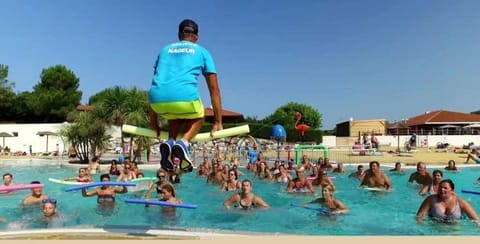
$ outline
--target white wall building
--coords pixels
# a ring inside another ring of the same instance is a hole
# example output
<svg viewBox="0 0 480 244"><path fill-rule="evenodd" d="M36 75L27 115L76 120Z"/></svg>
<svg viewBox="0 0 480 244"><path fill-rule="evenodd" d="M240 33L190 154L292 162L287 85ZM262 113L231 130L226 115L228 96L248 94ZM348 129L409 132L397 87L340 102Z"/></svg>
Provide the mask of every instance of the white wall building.
<svg viewBox="0 0 480 244"><path fill-rule="evenodd" d="M0 137L0 144L2 147L7 146L10 148L10 152L14 153L18 151L30 153L30 145L32 149L32 153L53 152L57 151L62 152L68 149L69 145L66 138L61 137L59 132L65 127L69 125L69 123L65 122L63 123L27 124L0 124L0 133L5 132L11 135L15 135L12 137ZM112 127L109 133L110 133L114 139L120 137L120 127ZM51 132L57 135L48 135L40 136L38 132Z"/></svg>

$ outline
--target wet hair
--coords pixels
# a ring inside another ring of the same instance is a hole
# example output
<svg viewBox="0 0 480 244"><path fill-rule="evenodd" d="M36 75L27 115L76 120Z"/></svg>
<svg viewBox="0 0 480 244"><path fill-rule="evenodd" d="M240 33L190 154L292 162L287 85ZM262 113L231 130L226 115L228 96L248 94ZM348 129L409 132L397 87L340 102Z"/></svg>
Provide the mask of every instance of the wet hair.
<svg viewBox="0 0 480 244"><path fill-rule="evenodd" d="M244 182L245 184L247 181L250 185L251 187L252 185L252 184L250 180L246 179L242 181L242 186Z"/></svg>
<svg viewBox="0 0 480 244"><path fill-rule="evenodd" d="M176 196L175 190L173 184L169 183L165 183L161 185L161 189L165 190L171 193L173 197L177 197Z"/></svg>
<svg viewBox="0 0 480 244"><path fill-rule="evenodd" d="M4 173L2 177L5 178L5 176L10 176L12 179L13 177L14 176L10 173L5 173L5 175Z"/></svg>
<svg viewBox="0 0 480 244"><path fill-rule="evenodd" d="M378 161L371 161L369 164L370 169L374 163L375 164L379 167L380 167L380 165Z"/></svg>
<svg viewBox="0 0 480 244"><path fill-rule="evenodd" d="M455 185L451 179L445 179L441 181L440 182L439 184L441 185L442 183L446 183L450 185L451 189L453 190L455 189Z"/></svg>
<svg viewBox="0 0 480 244"><path fill-rule="evenodd" d="M230 174L230 172L233 172L235 176L235 179L238 179L237 171L235 169L231 169L227 172Z"/></svg>
<svg viewBox="0 0 480 244"><path fill-rule="evenodd" d="M442 171L437 169L438 170L434 170L432 173L432 176L436 174L437 173L439 173L443 178L443 172Z"/></svg>
<svg viewBox="0 0 480 244"><path fill-rule="evenodd" d="M109 181L111 179L109 174L105 173L107 174L104 174L100 175L100 179L102 182L102 179L107 178Z"/></svg>
<svg viewBox="0 0 480 244"><path fill-rule="evenodd" d="M322 192L324 188L329 190L329 192L333 195L334 190L332 186L329 184L322 186Z"/></svg>
<svg viewBox="0 0 480 244"><path fill-rule="evenodd" d="M31 181L30 184L41 184L40 181Z"/></svg>

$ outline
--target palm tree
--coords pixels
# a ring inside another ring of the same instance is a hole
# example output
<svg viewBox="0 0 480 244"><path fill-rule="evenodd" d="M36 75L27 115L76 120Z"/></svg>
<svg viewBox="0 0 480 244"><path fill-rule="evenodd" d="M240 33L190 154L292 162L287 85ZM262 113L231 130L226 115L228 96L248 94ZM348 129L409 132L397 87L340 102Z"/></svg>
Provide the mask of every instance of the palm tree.
<svg viewBox="0 0 480 244"><path fill-rule="evenodd" d="M141 91L136 88L127 89L117 86L116 87L107 89L97 94L90 99L90 102L96 107L98 107L98 112L103 114L103 118L107 123L122 127L125 124L129 124L141 127L149 127L149 122L148 107L149 105L146 91ZM144 147L149 148L151 144L150 139L139 137L139 150ZM121 138L121 144L124 145L124 137L122 131ZM130 136L130 147L132 149L133 136ZM131 149L130 149L129 154L131 155Z"/></svg>

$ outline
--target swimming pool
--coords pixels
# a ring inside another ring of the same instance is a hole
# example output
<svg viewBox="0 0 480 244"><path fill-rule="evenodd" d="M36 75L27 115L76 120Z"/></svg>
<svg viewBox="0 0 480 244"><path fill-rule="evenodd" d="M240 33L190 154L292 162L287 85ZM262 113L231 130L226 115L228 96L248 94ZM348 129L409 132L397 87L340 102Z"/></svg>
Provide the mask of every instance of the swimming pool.
<svg viewBox="0 0 480 244"><path fill-rule="evenodd" d="M101 228L107 226L126 226L147 228L176 229L205 232L226 232L276 234L356 236L373 235L479 235L478 227L466 219L455 225L437 224L428 221L422 226L418 225L415 219L415 214L424 197L418 196L418 190L406 185L409 175L415 169L407 169L406 174L388 174L393 184L393 191L387 193L373 192L357 189L358 182L346 176L355 170L356 166L345 166L347 173L338 175L334 180L337 190L335 197L341 200L351 211L347 215L332 217L318 215L315 211L301 208L291 207L291 203L302 203L310 201L321 195L320 189L316 188L317 196L286 194L283 185L261 181L254 178L243 168L244 175L239 179L251 179L253 184L253 192L262 197L272 208L265 210L242 211L237 209L226 210L222 204L233 193L220 191L217 185L207 184L205 178L196 178L195 172L183 175L181 184L176 185L177 195L185 203L198 205L197 209L177 209L175 216L162 215L159 207L146 208L142 205L124 203L124 198L142 197L145 193L139 192L117 195L115 208L107 210L97 207L96 197L83 198L80 191L72 192L64 192L66 185L49 182L48 178L63 178L76 175L77 167L56 161L3 161L0 170L1 174L8 172L13 174L15 183L28 183L33 180L40 180L45 186L43 192L58 200L58 209L62 216L62 221L55 223L42 222L40 208L22 207L20 203L25 196L30 194L29 190L18 191L2 196L1 216L7 219L7 223L0 223L0 230L7 231L49 228ZM475 187L474 182L480 175L480 167L464 168L458 174L444 171L444 179L450 178L456 183L456 193L465 199L480 213L480 195L460 193L460 189L480 189ZM145 176L154 176L154 169L144 169ZM431 172L434 168L430 165L427 169ZM99 175L95 175L93 179L98 180Z"/></svg>

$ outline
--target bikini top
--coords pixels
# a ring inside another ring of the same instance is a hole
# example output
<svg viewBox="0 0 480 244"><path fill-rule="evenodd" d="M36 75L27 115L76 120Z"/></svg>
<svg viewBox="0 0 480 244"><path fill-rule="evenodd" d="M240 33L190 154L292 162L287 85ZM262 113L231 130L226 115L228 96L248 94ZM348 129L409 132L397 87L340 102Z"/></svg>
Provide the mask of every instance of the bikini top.
<svg viewBox="0 0 480 244"><path fill-rule="evenodd" d="M252 208L256 205L255 204L253 200L254 198L254 194L252 193L248 199L249 199L250 205L243 205L242 200L245 200L245 198L242 199L242 193L238 193L240 197L239 206L241 208L245 210L247 210Z"/></svg>
<svg viewBox="0 0 480 244"><path fill-rule="evenodd" d="M306 183L307 179L305 179L302 181L301 182L299 178L297 178L294 180L295 184L295 188L298 189L304 188L306 185Z"/></svg>
<svg viewBox="0 0 480 244"><path fill-rule="evenodd" d="M80 178L82 177L77 177L77 182L89 182L90 181L88 177Z"/></svg>
<svg viewBox="0 0 480 244"><path fill-rule="evenodd" d="M456 199L455 206L452 212L448 213L445 212L440 206L440 202L438 201L438 197L436 197L432 207L431 207L429 212L429 216L436 220L444 222L451 222L460 219L462 214L461 212L460 205L458 199Z"/></svg>
<svg viewBox="0 0 480 244"><path fill-rule="evenodd" d="M114 203L115 201L115 197L111 195L99 195L97 198L97 203Z"/></svg>

